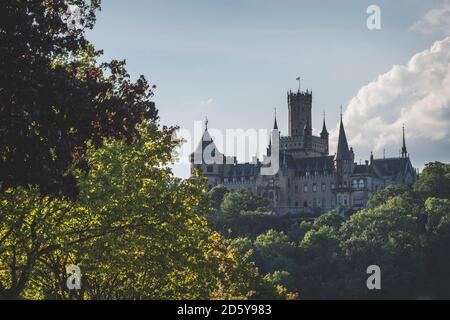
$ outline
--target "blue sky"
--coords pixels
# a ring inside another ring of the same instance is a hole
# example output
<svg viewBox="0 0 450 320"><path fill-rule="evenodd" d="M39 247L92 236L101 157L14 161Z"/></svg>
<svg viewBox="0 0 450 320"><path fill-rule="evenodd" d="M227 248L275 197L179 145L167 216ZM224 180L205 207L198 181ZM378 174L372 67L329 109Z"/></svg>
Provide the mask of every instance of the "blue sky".
<svg viewBox="0 0 450 320"><path fill-rule="evenodd" d="M441 6L442 1L393 0L385 1L344 0L340 1L279 1L257 0L140 1L136 0L124 1L110 0L103 2L96 26L89 34L89 39L100 49L104 49L106 59L126 59L128 68L133 78L142 74L158 86L154 99L160 111L162 123L192 129L195 120L202 120L208 115L210 126L223 130L227 128L267 128L273 124L273 108L277 108L279 126L284 135L287 130L286 90L297 87L296 76L302 76L302 87L313 90L313 127L321 128L322 112L326 110L328 127L334 128L339 118L339 105L346 107L361 88L398 64L404 65L417 53L427 49L436 41L444 38L446 31L429 33L415 32L409 29L431 9ZM382 30L371 31L366 28L366 8L373 3L381 7ZM188 166L181 165L174 168L176 175L187 177L189 173ZM422 156L413 164L419 167L431 159ZM441 155L442 160L450 160L449 151ZM367 151L362 147L362 159L368 158ZM397 154L397 149L392 149L391 153Z"/></svg>

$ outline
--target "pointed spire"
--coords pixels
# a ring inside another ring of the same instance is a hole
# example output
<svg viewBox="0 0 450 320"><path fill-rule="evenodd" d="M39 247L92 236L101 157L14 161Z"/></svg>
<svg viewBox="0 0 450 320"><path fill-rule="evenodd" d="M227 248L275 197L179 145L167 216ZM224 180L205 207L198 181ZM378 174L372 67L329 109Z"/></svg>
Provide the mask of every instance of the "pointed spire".
<svg viewBox="0 0 450 320"><path fill-rule="evenodd" d="M277 116L276 112L276 108L275 107L275 112L274 117L275 121L274 119L274 125L273 129L276 130L274 129L278 130L277 117L275 116Z"/></svg>
<svg viewBox="0 0 450 320"><path fill-rule="evenodd" d="M327 139L329 135L329 134L327 130L326 126L325 111L323 113L323 126L321 134L321 138L323 139Z"/></svg>
<svg viewBox="0 0 450 320"><path fill-rule="evenodd" d="M405 133L405 126L403 123L403 144L402 148L401 153L402 158L407 158L408 155L406 146Z"/></svg>
<svg viewBox="0 0 450 320"><path fill-rule="evenodd" d="M351 155L349 149L347 140L343 123L342 116L342 105L341 108L341 118L339 132L338 145L337 149L336 160L351 160Z"/></svg>
<svg viewBox="0 0 450 320"><path fill-rule="evenodd" d="M208 129L208 119L206 115L205 120L205 131L209 130Z"/></svg>

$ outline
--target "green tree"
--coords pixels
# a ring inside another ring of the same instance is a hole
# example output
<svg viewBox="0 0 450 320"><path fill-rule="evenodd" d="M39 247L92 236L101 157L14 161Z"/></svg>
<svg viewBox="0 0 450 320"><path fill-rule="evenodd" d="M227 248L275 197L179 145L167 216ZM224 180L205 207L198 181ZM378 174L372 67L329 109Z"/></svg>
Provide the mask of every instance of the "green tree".
<svg viewBox="0 0 450 320"><path fill-rule="evenodd" d="M80 194L76 202L40 195L37 189L10 189L2 194L0 229L1 293L4 298L107 299L209 299L287 297L287 292L282 288L275 288L261 277L246 253L242 255L217 233L210 229L204 216L209 207L203 179L198 177L183 181L174 177L168 166L172 158L172 149L178 142L172 140L173 128L160 128L148 122L138 128L141 139L129 144L124 140L105 139L101 148L89 147L87 155L89 173L76 168L74 173L79 182ZM65 267L69 263L77 264L82 270L83 290L74 295L67 292Z"/></svg>
<svg viewBox="0 0 450 320"><path fill-rule="evenodd" d="M384 204L389 200L394 197L406 194L410 194L411 193L411 189L407 186L400 184L392 184L394 185L389 185L376 191L369 199L367 206L367 207L372 208L374 208Z"/></svg>
<svg viewBox="0 0 450 320"><path fill-rule="evenodd" d="M224 185L216 185L208 192L210 199L212 208L217 210L221 208L220 207L225 196L229 191Z"/></svg>
<svg viewBox="0 0 450 320"><path fill-rule="evenodd" d="M427 234L427 241L425 249L426 257L423 277L424 291L424 297L429 297L437 299L448 299L450 296L450 256L449 252L450 242L450 200L446 199L428 198L425 203L425 211L428 219L426 228Z"/></svg>
<svg viewBox="0 0 450 320"><path fill-rule="evenodd" d="M258 236L254 242L255 254L255 260L258 266L260 267L263 274L270 273L277 271L289 271L294 269L294 262L292 258L295 251L295 245L290 241L285 233L272 230L270 230L265 233Z"/></svg>
<svg viewBox="0 0 450 320"><path fill-rule="evenodd" d="M221 211L225 214L229 216L237 216L243 211L256 211L261 210L263 211L269 209L270 205L269 201L267 199L260 197L252 192L245 189L241 189L237 191L231 192L226 194L221 205Z"/></svg>
<svg viewBox="0 0 450 320"><path fill-rule="evenodd" d="M348 288L351 289L347 293L349 297L361 298L365 297L386 298L406 297L415 298L417 291L417 276L420 272L420 266L423 237L420 232L418 221L422 208L410 200L409 196L398 196L389 200L384 204L375 208L363 210L353 215L341 228L341 247L346 256L346 260L349 268L348 276L349 282ZM370 292L365 288L366 268L371 265L379 265L383 272L383 290L379 292Z"/></svg>
<svg viewBox="0 0 450 320"><path fill-rule="evenodd" d="M414 187L415 191L422 195L424 199L431 197L450 199L450 164L446 164L438 162L434 162L426 165Z"/></svg>

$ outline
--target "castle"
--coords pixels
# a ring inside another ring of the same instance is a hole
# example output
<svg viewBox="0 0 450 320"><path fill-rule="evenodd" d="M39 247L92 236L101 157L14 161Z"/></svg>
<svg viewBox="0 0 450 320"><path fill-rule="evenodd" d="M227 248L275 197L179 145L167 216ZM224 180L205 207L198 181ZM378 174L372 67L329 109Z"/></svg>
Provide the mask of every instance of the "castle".
<svg viewBox="0 0 450 320"><path fill-rule="evenodd" d="M221 184L231 190L245 188L265 198L269 199L278 214L311 214L336 209L340 211L357 210L365 207L371 194L390 184L400 184L411 185L417 180L417 173L411 163L405 141L405 132L403 127L403 144L400 157L375 159L373 155L363 164L356 164L353 148L349 148L341 114L338 142L336 154L329 156L329 136L324 117L322 130L319 137L312 134L312 92L299 90L296 92L288 91L287 100L289 117L288 122L288 136L279 136L279 170L274 175L261 175L261 169L265 164L258 160L254 163L239 163L235 160L230 163L226 161L211 163L202 159L205 152L223 160L226 158L217 148L206 127L201 142L190 158L192 173L197 168L208 181L208 188ZM267 151L267 156L271 156L272 139ZM276 115L273 130L278 131ZM199 157L201 161L193 161Z"/></svg>

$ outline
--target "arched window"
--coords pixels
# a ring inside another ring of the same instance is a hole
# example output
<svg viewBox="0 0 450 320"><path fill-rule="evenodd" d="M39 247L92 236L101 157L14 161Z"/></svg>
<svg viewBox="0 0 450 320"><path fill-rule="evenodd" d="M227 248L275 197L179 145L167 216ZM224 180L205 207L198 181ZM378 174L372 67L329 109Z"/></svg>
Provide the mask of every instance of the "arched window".
<svg viewBox="0 0 450 320"><path fill-rule="evenodd" d="M363 189L365 186L364 180L362 179L360 179L359 182L358 187L361 189Z"/></svg>

